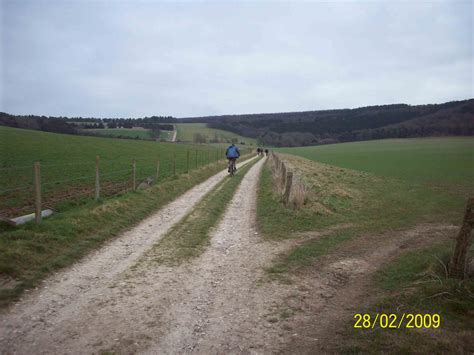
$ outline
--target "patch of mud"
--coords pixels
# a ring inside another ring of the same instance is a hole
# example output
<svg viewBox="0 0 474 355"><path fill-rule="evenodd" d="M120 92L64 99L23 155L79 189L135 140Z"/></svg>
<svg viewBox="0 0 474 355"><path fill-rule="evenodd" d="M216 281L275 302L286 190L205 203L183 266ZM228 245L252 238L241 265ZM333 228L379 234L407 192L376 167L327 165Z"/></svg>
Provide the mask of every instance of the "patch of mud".
<svg viewBox="0 0 474 355"><path fill-rule="evenodd" d="M338 275L342 275L346 277L349 277L364 273L368 271L370 267L369 262L359 259L352 259L350 258L348 259L341 260L331 264L328 267L328 271Z"/></svg>
<svg viewBox="0 0 474 355"><path fill-rule="evenodd" d="M0 289L5 290L12 290L21 282L17 280L8 276L0 275Z"/></svg>
<svg viewBox="0 0 474 355"><path fill-rule="evenodd" d="M294 234L294 239L300 240L315 239L325 236L331 233L332 232L341 230L349 228L353 226L353 224L351 223L342 223L344 224L340 224L326 228L322 230L311 231L303 232L299 232Z"/></svg>

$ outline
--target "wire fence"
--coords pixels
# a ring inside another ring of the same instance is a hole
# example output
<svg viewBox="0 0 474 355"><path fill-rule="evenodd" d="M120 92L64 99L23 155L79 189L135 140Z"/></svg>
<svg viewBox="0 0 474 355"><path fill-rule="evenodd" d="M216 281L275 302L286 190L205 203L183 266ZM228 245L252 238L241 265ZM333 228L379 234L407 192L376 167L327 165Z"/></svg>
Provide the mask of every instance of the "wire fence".
<svg viewBox="0 0 474 355"><path fill-rule="evenodd" d="M207 165L225 159L224 149L201 149L183 149L171 151L161 156L151 157L125 157L117 159L108 159L104 157L97 157L88 161L82 161L59 163L39 162L29 165L0 167L0 217L8 219L35 212L41 214L41 210L47 208L54 210L60 208L62 204L76 203L84 199L93 199L106 198L118 194L140 189L149 185L157 184L178 175L188 173Z"/></svg>

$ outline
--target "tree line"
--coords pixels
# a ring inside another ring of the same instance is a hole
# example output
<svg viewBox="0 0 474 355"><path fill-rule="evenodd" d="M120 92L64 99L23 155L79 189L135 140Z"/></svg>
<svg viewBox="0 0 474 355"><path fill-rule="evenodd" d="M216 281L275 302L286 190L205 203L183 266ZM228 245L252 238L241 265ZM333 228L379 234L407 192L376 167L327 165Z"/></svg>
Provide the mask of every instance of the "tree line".
<svg viewBox="0 0 474 355"><path fill-rule="evenodd" d="M442 104L418 105L414 106L403 104L373 106L348 109L262 114L230 115L189 118L183 119L184 122L205 122L209 127L233 132L240 135L255 138L262 144L277 146L299 146L325 144L342 142L388 138L424 137L429 136L463 136L474 135L474 99L455 101Z"/></svg>
<svg viewBox="0 0 474 355"><path fill-rule="evenodd" d="M156 138L159 137L160 130L174 130L173 123L179 121L175 118L170 116L155 116L140 118L94 118L72 117L61 117L28 115L12 115L4 112L0 112L0 125L28 129L67 134L84 134L84 130L91 129L120 128L127 128L140 127L152 130L152 137Z"/></svg>

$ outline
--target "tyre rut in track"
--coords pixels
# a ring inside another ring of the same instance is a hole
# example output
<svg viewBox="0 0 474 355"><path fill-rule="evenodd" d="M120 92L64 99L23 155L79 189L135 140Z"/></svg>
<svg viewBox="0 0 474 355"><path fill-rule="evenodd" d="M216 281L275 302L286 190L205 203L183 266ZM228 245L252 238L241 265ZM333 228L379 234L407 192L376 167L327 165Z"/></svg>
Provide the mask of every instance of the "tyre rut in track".
<svg viewBox="0 0 474 355"><path fill-rule="evenodd" d="M167 270L161 266L154 270L147 269L143 274L144 279L156 279L155 273L169 284L176 283L162 292L162 305L167 305L156 310L161 314L162 325L160 334L146 352L151 353L179 353L189 351L205 353L241 352L251 349L269 351L269 342L276 336L265 326L270 292L267 287L274 287L270 284L259 288L258 283L264 275L263 267L268 265L272 258L282 249L283 245L261 241L256 229L256 193L259 176L264 160L252 167L241 183L227 209L223 218L211 235L211 244L199 258L176 269ZM135 279L136 283L141 284L141 280Z"/></svg>

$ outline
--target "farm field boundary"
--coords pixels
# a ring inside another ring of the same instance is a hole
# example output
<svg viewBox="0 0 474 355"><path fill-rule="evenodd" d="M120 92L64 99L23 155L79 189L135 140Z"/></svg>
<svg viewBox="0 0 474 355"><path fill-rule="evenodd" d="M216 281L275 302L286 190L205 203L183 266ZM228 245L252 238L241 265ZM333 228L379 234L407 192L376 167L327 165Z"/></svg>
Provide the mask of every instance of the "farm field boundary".
<svg viewBox="0 0 474 355"><path fill-rule="evenodd" d="M224 149L205 145L190 145L136 141L127 141L93 137L71 136L42 132L0 127L0 135L2 139L1 148L7 153L0 163L0 217L11 218L34 212L35 208L35 162L39 162L40 183L42 203L42 208L61 209L66 205L79 202L84 199L108 197L125 192L146 187L172 179L178 175L188 173L204 166L224 159ZM20 140L31 142L27 145L17 145Z"/></svg>

